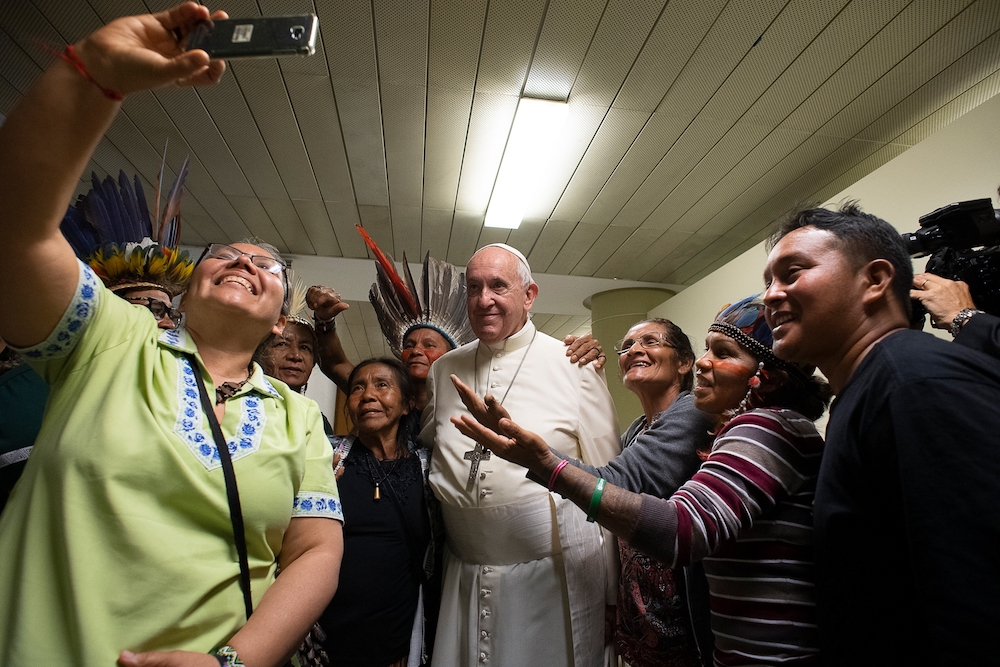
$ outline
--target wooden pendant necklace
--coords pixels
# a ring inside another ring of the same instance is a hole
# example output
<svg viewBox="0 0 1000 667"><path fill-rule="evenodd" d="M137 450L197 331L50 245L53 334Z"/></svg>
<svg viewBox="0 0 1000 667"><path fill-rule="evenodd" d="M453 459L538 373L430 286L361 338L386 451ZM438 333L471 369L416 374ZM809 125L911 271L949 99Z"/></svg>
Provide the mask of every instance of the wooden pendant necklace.
<svg viewBox="0 0 1000 667"><path fill-rule="evenodd" d="M400 457L391 460L390 464L385 471L380 465L377 458L365 447L366 455L366 467L368 468L369 476L374 487L373 500L377 502L381 499L380 486L383 481L389 486L389 478L399 465L404 458Z"/></svg>
<svg viewBox="0 0 1000 667"><path fill-rule="evenodd" d="M247 373L247 378L239 382L224 382L215 388L216 399L214 404L218 405L223 403L240 391L243 387L250 379L252 366L248 366Z"/></svg>

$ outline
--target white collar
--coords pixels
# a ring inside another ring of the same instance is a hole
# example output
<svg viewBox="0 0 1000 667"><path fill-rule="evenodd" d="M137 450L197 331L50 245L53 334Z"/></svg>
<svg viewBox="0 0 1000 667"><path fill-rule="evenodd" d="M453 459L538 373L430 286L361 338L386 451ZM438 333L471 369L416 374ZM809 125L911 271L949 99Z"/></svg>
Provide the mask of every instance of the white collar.
<svg viewBox="0 0 1000 667"><path fill-rule="evenodd" d="M529 318L521 329L499 343L494 345L490 345L480 341L481 345L494 353L501 351L506 352L511 352L523 348L530 344L533 339L536 330L530 318Z"/></svg>

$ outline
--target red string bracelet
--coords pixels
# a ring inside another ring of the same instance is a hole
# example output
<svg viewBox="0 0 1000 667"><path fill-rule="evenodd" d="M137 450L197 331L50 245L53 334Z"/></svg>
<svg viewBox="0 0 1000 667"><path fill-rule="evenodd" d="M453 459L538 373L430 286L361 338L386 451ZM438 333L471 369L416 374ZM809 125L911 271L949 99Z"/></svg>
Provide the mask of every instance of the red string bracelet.
<svg viewBox="0 0 1000 667"><path fill-rule="evenodd" d="M87 71L83 62L76 53L73 45L67 45L63 53L59 53L43 44L44 48L59 58L73 66L80 74L83 78L92 83L100 89L104 96L113 101L122 101L125 97L116 91L102 87Z"/></svg>
<svg viewBox="0 0 1000 667"><path fill-rule="evenodd" d="M569 462L569 461L563 458L553 471L550 477L548 484L548 489L550 492L554 491L554 486L558 476L563 469Z"/></svg>

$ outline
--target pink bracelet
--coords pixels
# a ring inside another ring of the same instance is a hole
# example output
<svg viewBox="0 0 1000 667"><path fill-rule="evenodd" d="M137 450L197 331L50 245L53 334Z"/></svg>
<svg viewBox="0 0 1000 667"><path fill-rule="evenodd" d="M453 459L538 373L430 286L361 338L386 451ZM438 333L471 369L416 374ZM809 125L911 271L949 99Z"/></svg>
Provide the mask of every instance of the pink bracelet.
<svg viewBox="0 0 1000 667"><path fill-rule="evenodd" d="M553 471L550 477L548 484L548 489L550 492L554 491L554 486L558 476L565 466L568 465L569 461L565 459L562 459Z"/></svg>

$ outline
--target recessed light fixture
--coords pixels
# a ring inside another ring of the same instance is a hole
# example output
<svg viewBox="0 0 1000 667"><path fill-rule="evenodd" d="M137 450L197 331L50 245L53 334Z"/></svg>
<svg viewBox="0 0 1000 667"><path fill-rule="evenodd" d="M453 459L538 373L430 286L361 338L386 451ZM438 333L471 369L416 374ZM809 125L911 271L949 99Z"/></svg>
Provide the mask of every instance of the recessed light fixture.
<svg viewBox="0 0 1000 667"><path fill-rule="evenodd" d="M522 97L519 103L484 220L484 226L489 227L515 229L519 227L528 204L534 199L539 182L561 132L568 109L568 103Z"/></svg>

